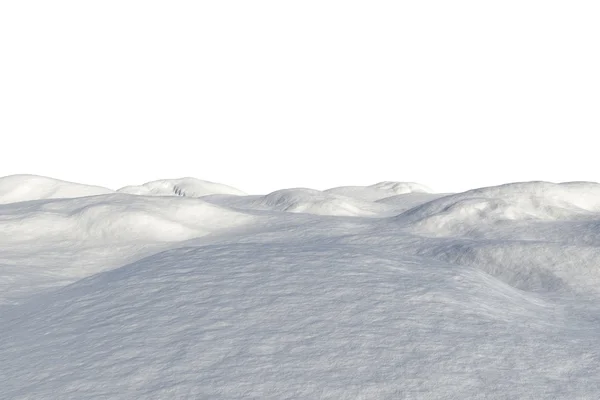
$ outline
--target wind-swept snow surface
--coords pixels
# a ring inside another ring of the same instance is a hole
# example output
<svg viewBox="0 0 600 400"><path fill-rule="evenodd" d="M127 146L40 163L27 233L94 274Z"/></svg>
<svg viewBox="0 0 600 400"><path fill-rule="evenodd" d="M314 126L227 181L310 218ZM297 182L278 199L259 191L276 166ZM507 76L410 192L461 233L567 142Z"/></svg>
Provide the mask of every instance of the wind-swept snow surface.
<svg viewBox="0 0 600 400"><path fill-rule="evenodd" d="M215 191L209 195L154 197L119 193L80 198L19 202L0 206L0 378L0 399L80 399L84 398L211 399L253 398L404 399L595 399L600 391L600 206L599 185L590 183L555 184L535 182L480 189L448 196L414 190L421 186L390 184L327 190L285 189L261 197Z"/></svg>

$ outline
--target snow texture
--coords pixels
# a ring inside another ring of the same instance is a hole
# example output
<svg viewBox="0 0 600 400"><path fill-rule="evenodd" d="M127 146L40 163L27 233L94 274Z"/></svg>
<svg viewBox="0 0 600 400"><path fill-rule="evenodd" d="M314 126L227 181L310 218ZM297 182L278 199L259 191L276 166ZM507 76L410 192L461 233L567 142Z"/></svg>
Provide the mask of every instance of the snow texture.
<svg viewBox="0 0 600 400"><path fill-rule="evenodd" d="M231 187L188 178L158 181L118 192L31 176L0 178L0 271L0 398L5 399L480 399L597 399L600 385L600 185L593 183L517 183L453 194L436 194L420 185L393 182L326 190L286 189L262 196L246 196Z"/></svg>

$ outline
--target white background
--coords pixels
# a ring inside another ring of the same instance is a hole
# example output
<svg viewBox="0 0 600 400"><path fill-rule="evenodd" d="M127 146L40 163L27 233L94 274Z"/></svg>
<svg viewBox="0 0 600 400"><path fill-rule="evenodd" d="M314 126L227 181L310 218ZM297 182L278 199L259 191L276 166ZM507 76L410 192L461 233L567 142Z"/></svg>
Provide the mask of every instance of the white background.
<svg viewBox="0 0 600 400"><path fill-rule="evenodd" d="M189 176L226 183L252 193L299 186L321 189L344 184L369 184L384 180L417 181L440 191L455 191L486 185L525 180L600 180L599 153L595 140L600 131L600 10L598 1L219 1L2 1L0 5L0 175L31 173L115 188L161 178Z"/></svg>

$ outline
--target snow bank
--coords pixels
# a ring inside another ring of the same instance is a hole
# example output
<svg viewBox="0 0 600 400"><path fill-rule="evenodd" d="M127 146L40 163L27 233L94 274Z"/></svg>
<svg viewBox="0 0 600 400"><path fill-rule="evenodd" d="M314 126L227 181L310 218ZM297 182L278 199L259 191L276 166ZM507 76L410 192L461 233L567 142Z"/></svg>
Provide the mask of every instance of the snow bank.
<svg viewBox="0 0 600 400"><path fill-rule="evenodd" d="M191 198L170 198L135 196L123 194L108 195L43 202L18 204L2 207L0 215L0 241L8 243L34 240L56 242L65 241L98 243L115 242L131 242L180 241L232 228L249 221L251 217L238 212Z"/></svg>
<svg viewBox="0 0 600 400"><path fill-rule="evenodd" d="M63 198L71 198L112 193L110 189L97 186L93 186L64 181L46 177L33 175L13 175L0 178L0 204L3 204L33 200Z"/></svg>
<svg viewBox="0 0 600 400"><path fill-rule="evenodd" d="M325 190L326 193L341 195L358 199L365 201L377 201L388 197L402 194L417 193L432 193L431 189L421 184L410 182L399 182L386 181L368 186L344 186Z"/></svg>
<svg viewBox="0 0 600 400"><path fill-rule="evenodd" d="M118 192L138 195L161 196L174 196L199 197L216 194L244 195L245 193L235 188L226 185L198 179L187 177L188 178L159 180L146 183L139 186L129 186L119 189Z"/></svg>
<svg viewBox="0 0 600 400"><path fill-rule="evenodd" d="M557 184L545 182L529 182L525 183L515 183L478 189L444 197L421 205L400 215L398 220L423 231L438 235L473 234L487 230L491 226L511 221L556 221L589 217L591 213L600 212L600 184L594 183L576 182Z"/></svg>

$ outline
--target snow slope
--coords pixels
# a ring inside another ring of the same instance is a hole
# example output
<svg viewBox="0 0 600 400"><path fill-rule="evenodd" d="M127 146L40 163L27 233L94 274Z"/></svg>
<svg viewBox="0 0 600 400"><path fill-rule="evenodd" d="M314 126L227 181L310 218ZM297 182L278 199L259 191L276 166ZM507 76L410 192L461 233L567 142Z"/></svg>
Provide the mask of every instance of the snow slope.
<svg viewBox="0 0 600 400"><path fill-rule="evenodd" d="M418 254L457 264L475 266L520 289L543 291L562 290L565 286L597 290L600 286L600 187L598 183L574 182L559 184L544 182L525 182L478 189L444 197L425 203L399 215L394 221L418 234L438 238L411 248Z"/></svg>
<svg viewBox="0 0 600 400"><path fill-rule="evenodd" d="M132 259L137 254L145 254L152 248L162 249L165 244L231 231L248 224L256 218L237 211L205 202L200 199L138 196L114 193L89 197L22 202L0 206L0 241L2 248L0 255L0 300L15 297L39 287L51 287L100 271L104 268L121 265L123 261ZM57 266L47 259L61 260Z"/></svg>
<svg viewBox="0 0 600 400"><path fill-rule="evenodd" d="M559 184L544 182L527 182L508 184L494 187L482 188L444 197L415 208L399 217L402 223L411 223L422 229L439 234L455 234L487 227L491 224L496 224L508 221L534 220L551 221L584 218L588 218L595 213L600 212L600 183L574 182Z"/></svg>
<svg viewBox="0 0 600 400"><path fill-rule="evenodd" d="M483 392L489 398L539 398L583 396L600 387L600 362L594 324L581 322L547 300L518 291L476 271L393 254L371 255L353 247L313 245L226 243L217 245L185 248L164 252L127 266L79 282L45 298L42 307L22 311L25 316L7 323L0 350L6 360L16 360L0 367L7 379L3 389L8 398L23 396L34 398L164 398L379 398L475 398ZM421 271L423 263L429 266L426 274Z"/></svg>
<svg viewBox="0 0 600 400"><path fill-rule="evenodd" d="M80 399L84 398L147 399L321 398L326 399L595 399L600 391L600 229L600 194L595 183L554 184L534 182L479 189L455 195L386 192L375 196L371 190L355 189L341 193L290 188L263 196L215 194L198 199L188 196L151 197L119 193L73 199L43 200L0 205L0 399Z"/></svg>
<svg viewBox="0 0 600 400"><path fill-rule="evenodd" d="M4 213L0 215L0 240L6 243L23 242L34 240L104 243L179 241L202 236L215 231L227 229L248 218L238 212L192 198L175 201L171 199L119 194L41 202L16 203L3 208Z"/></svg>
<svg viewBox="0 0 600 400"><path fill-rule="evenodd" d="M114 191L102 187L79 184L36 175L13 175L0 178L0 204L4 204L16 202L43 199L67 198L90 196L110 193Z"/></svg>

